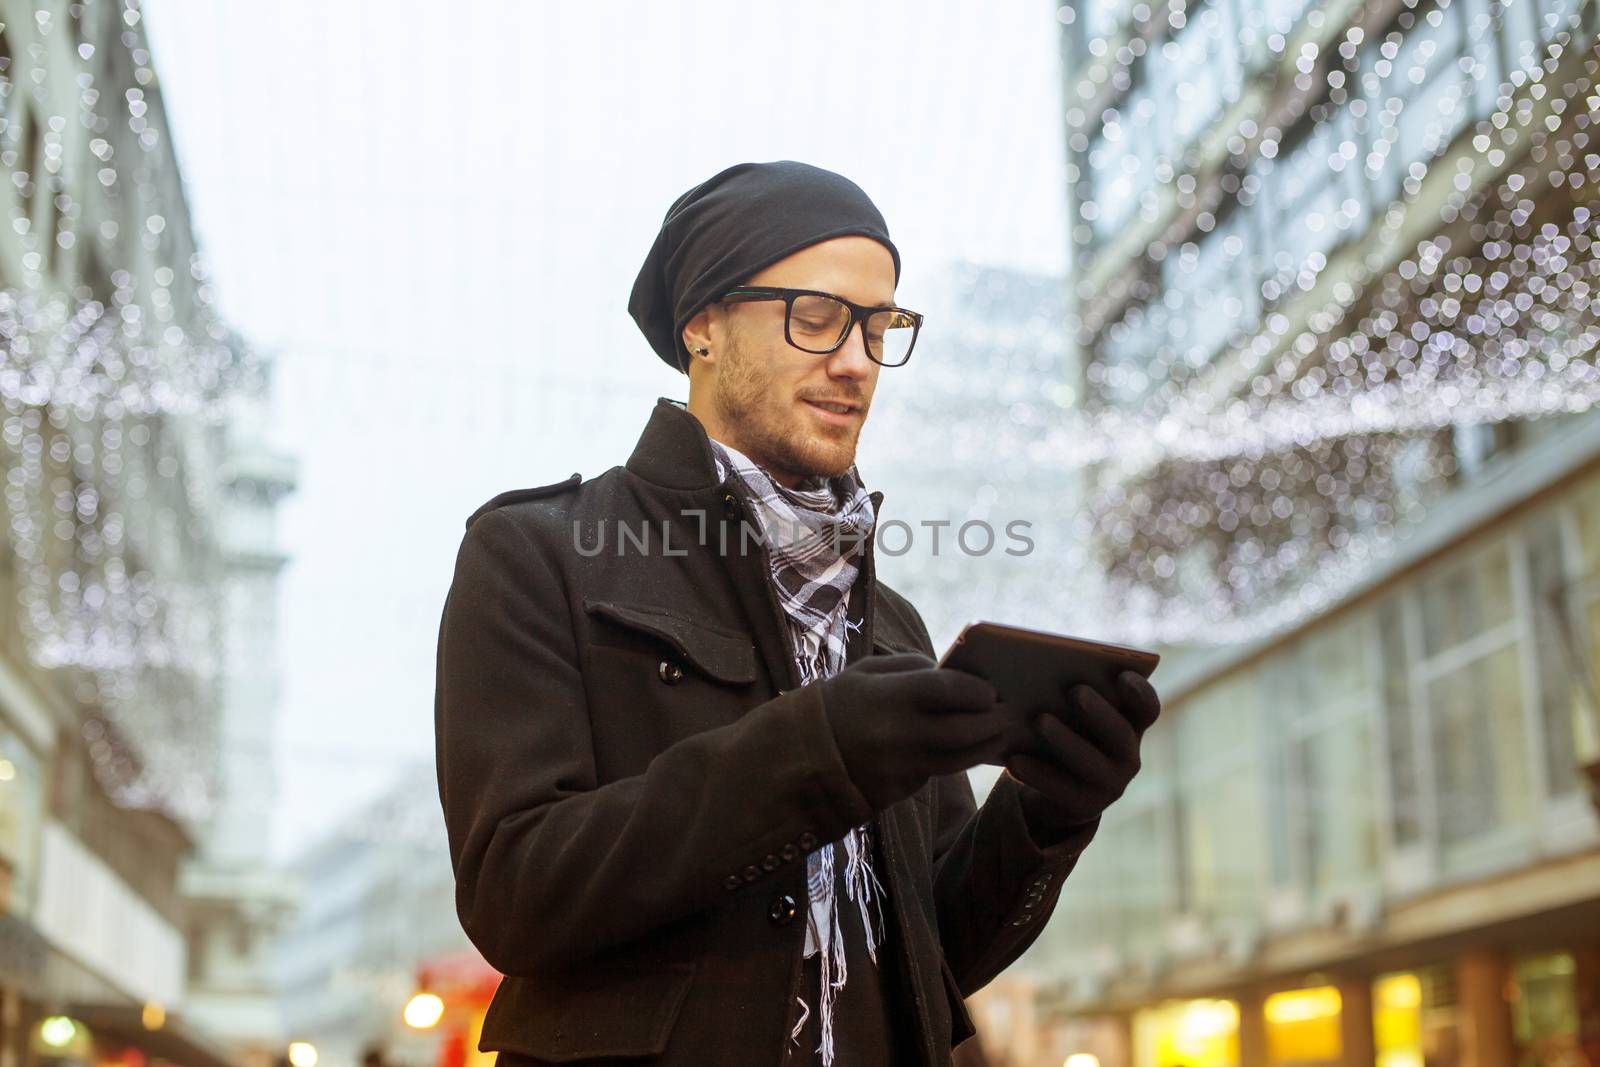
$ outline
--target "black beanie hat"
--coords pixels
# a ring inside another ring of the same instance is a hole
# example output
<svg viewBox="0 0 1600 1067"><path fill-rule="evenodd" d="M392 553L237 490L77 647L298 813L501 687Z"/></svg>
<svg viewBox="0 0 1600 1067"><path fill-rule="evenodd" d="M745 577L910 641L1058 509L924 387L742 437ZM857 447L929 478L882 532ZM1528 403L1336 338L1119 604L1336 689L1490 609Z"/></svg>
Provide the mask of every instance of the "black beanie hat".
<svg viewBox="0 0 1600 1067"><path fill-rule="evenodd" d="M898 285L901 263L881 213L857 184L836 173L794 160L734 164L679 196L671 207L636 279L627 309L661 360L687 374L688 356L681 342L682 328L697 312L725 290L738 285L767 266L807 246L839 236L862 235L878 240L891 251Z"/></svg>

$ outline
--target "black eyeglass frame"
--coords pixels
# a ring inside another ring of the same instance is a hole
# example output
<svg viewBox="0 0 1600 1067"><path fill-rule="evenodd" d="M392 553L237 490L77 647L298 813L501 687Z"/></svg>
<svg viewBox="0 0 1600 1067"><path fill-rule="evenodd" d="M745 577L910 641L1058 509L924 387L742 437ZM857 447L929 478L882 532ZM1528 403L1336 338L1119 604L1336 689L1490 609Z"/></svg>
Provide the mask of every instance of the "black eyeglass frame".
<svg viewBox="0 0 1600 1067"><path fill-rule="evenodd" d="M832 354L848 341L858 322L864 323L871 314L890 311L907 316L912 322L913 334L904 358L899 363L887 363L871 355L870 346L863 345L868 358L881 366L898 367L906 364L914 347L924 316L909 309L893 305L881 306L867 306L854 303L836 294L818 290L780 287L738 287L724 292L716 298L717 302L741 303L780 299L785 301L784 332L786 342L797 349L815 354ZM846 306L850 312L850 320L840 339L826 350L815 350L794 343L790 330L790 319L795 298L806 295L826 297Z"/></svg>

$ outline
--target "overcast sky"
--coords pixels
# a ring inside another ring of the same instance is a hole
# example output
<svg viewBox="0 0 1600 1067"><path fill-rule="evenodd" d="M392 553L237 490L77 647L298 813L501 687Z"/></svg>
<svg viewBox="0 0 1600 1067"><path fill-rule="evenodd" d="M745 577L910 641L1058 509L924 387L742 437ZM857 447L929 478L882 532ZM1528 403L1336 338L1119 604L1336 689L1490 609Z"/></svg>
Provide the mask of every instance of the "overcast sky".
<svg viewBox="0 0 1600 1067"><path fill-rule="evenodd" d="M657 395L686 398L687 380L657 360L626 314L627 293L669 203L686 189L737 161L795 158L851 176L882 209L905 264L897 299L936 314L916 297L951 260L964 259L1059 275L1066 265L1056 5L1050 0L885 0L856 4L466 2L423 4L361 0L144 0L149 33L201 245L210 260L224 315L279 366L274 404L280 446L299 458L301 483L282 509L283 575L277 855L287 857L389 781L405 761L431 755L434 657L440 611L466 515L497 491L599 472L626 459Z"/></svg>

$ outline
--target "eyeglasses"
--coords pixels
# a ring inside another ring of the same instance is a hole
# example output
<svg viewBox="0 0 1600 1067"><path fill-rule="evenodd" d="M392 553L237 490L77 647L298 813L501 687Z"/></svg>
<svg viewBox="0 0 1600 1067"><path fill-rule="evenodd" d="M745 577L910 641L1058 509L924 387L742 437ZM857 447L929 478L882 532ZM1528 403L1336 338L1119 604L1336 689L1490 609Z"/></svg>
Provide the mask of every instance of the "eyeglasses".
<svg viewBox="0 0 1600 1067"><path fill-rule="evenodd" d="M863 322L868 357L883 366L901 366L908 360L923 319L922 314L898 307L868 307L854 303L836 295L816 290L774 287L741 287L724 292L717 300L730 303L781 300L786 302L785 339L790 345L808 352L823 354L834 352L847 340L857 321Z"/></svg>

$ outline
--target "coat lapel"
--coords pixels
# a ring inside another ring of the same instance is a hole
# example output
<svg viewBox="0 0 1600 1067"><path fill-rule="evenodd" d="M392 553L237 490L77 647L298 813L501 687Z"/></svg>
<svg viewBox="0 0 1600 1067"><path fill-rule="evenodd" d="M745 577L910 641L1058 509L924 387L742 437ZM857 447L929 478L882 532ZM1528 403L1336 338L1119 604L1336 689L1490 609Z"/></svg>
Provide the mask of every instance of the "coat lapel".
<svg viewBox="0 0 1600 1067"><path fill-rule="evenodd" d="M702 520L678 515L679 510L697 509L703 517L706 549L717 558L744 612L755 643L777 691L800 685L782 610L771 581L766 550L753 535L741 538L741 523L748 521L752 532L760 528L731 482L717 479L715 459L703 423L680 402L661 396L624 468L636 477L652 521L684 521L698 533ZM875 529L865 542L860 570L850 598L848 616L854 624L847 641L847 663L870 653L875 609ZM881 507L882 491L869 492L876 513Z"/></svg>

